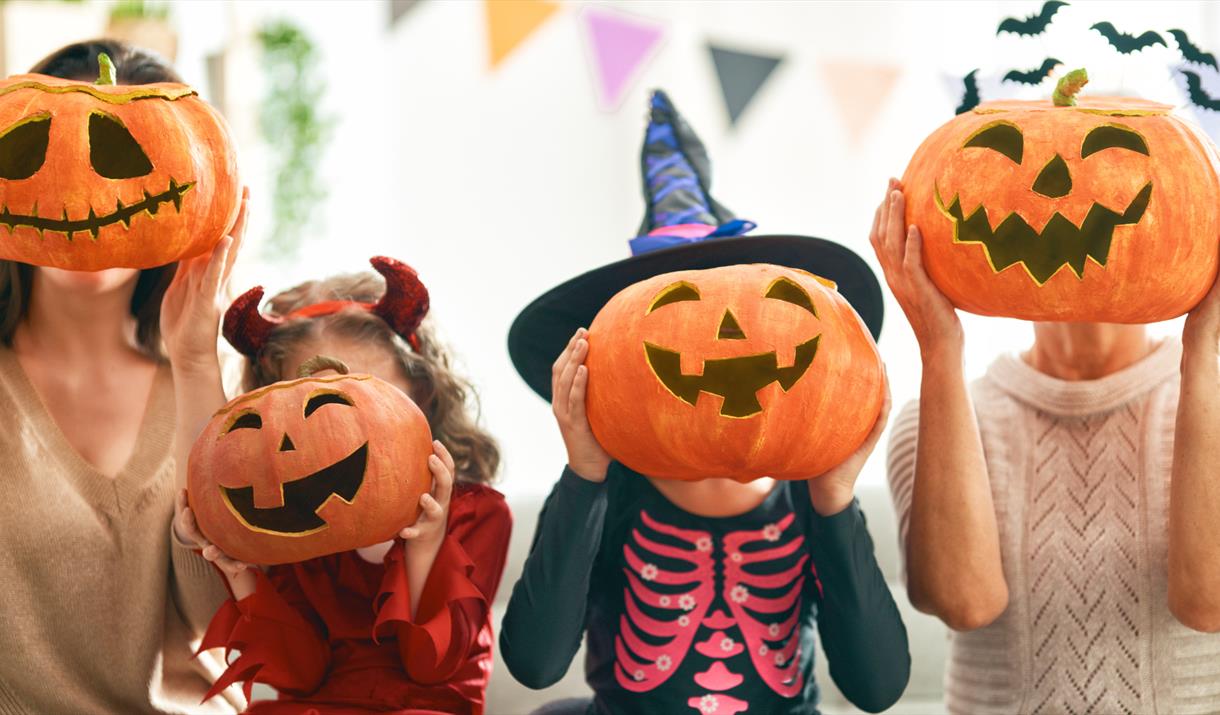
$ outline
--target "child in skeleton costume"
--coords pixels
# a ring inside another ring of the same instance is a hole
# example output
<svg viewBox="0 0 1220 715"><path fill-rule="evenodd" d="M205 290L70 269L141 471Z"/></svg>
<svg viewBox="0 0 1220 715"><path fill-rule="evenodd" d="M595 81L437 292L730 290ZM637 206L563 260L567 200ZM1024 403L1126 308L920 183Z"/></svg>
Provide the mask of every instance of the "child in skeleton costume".
<svg viewBox="0 0 1220 715"><path fill-rule="evenodd" d="M835 682L851 701L870 712L886 709L902 694L910 674L906 630L877 565L862 513L850 495L853 482L885 422L885 410L861 449L840 467L809 481L756 480L745 485L721 478L686 483L653 479L612 460L597 443L584 412L588 344L583 327L618 290L646 278L676 270L765 262L809 271L833 279L875 336L881 324L881 293L869 268L850 250L820 239L792 236L744 237L753 224L737 219L708 196L708 161L701 143L661 91L654 94L642 158L648 212L640 236L632 241L633 257L577 277L537 299L518 316L508 339L516 369L537 393L552 400L570 460L545 503L522 578L515 586L501 630L501 651L512 674L529 687L544 688L560 679L587 633L586 677L595 696L549 712L757 714L816 713L819 689L813 678L815 627L820 634Z"/></svg>
<svg viewBox="0 0 1220 715"><path fill-rule="evenodd" d="M387 279L383 295L373 274L360 274L307 283L270 300L271 317L259 313L260 287L235 300L224 319L224 335L248 360L247 387L253 389L295 374L298 365L316 354L340 359L355 372L372 374L404 390L421 406L436 440L430 464L435 486L421 498L421 518L391 542L262 570L232 561L197 531L189 507L183 514L204 552L227 576L233 595L215 615L200 648L241 652L213 687L213 694L238 681L266 683L279 691L279 701L254 701L248 712L260 714L482 713L493 644L490 606L501 578L511 527L511 517L502 495L484 484L493 477L499 460L497 444L474 424L466 402L469 386L449 370L449 358L422 320L428 309L428 293L412 269L396 260L378 257L371 263Z"/></svg>

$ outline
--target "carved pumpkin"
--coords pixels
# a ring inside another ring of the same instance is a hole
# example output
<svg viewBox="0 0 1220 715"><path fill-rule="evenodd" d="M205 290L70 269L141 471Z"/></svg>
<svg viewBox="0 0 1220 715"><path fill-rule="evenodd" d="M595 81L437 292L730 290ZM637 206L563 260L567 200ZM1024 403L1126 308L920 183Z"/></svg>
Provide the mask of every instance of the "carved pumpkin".
<svg viewBox="0 0 1220 715"><path fill-rule="evenodd" d="M1031 320L1142 323L1171 319L1191 309L1205 295L1216 277L1220 236L1220 189L1212 143L1163 105L1134 98L1087 97L1076 103L1071 94L1088 79L1077 69L1074 85L1057 89L1063 107L1048 101L998 101L984 103L941 126L915 152L904 177L908 222L918 226L924 237L924 260L930 277L955 305L970 312Z"/></svg>
<svg viewBox="0 0 1220 715"><path fill-rule="evenodd" d="M766 476L782 479L803 479L819 475L841 462L859 447L874 424L883 401L883 368L874 342L857 314L828 281L798 270L767 264L753 264L665 273L631 285L609 301L592 322L589 332L587 411L594 434L610 455L635 471L653 477L680 480L725 477L744 482Z"/></svg>
<svg viewBox="0 0 1220 715"><path fill-rule="evenodd" d="M209 251L235 222L240 189L234 148L224 120L189 87L180 84L114 85L112 76L99 78L99 85L33 74L0 80L0 258L71 270L97 270L114 267L153 268ZM104 76L110 62L102 60Z"/></svg>
<svg viewBox="0 0 1220 715"><path fill-rule="evenodd" d="M234 558L252 563L271 564L294 562L371 545L393 538L399 530L417 520L420 496L432 487L427 461L432 452L431 433L423 413L400 389L367 374L310 376L310 372L333 367L346 374L346 367L328 358L316 358L302 366L303 378L273 384L240 396L216 413L194 445L188 463L189 503L205 536Z"/></svg>

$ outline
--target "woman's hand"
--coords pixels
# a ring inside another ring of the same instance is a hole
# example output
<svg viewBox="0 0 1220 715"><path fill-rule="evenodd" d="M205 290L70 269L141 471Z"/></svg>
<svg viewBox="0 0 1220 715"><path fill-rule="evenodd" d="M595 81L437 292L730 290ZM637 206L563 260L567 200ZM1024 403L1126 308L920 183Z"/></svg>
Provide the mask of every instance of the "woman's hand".
<svg viewBox="0 0 1220 715"><path fill-rule="evenodd" d="M1215 360L1217 352L1220 348L1220 277L1218 277L1209 292L1197 306L1190 311L1185 322L1182 338L1184 353L1191 355L1197 352L1206 359Z"/></svg>
<svg viewBox="0 0 1220 715"><path fill-rule="evenodd" d="M588 368L584 364L588 351L587 329L581 327L575 333L564 350L552 366L552 408L567 451L569 468L579 476L589 481L600 482L605 480L611 458L598 442L591 429L585 407L585 400L588 381Z"/></svg>
<svg viewBox="0 0 1220 715"><path fill-rule="evenodd" d="M433 477L432 493L425 493L420 498L420 514L415 523L401 530L398 535L406 541L409 554L413 547L438 549L446 534L447 521L454 480L455 465L452 457L445 446L439 441L433 440L434 453L428 457L428 465Z"/></svg>
<svg viewBox="0 0 1220 715"><path fill-rule="evenodd" d="M175 275L163 298L160 321L162 336L172 365L176 368L188 368L199 365L212 369L215 359L221 312L225 298L225 288L245 233L249 191L244 188L240 208L235 224L227 236L223 237L210 254L206 254L180 262Z"/></svg>
<svg viewBox="0 0 1220 715"><path fill-rule="evenodd" d="M876 445L887 423L891 407L891 397L887 375L883 371L884 399L882 407L870 432L858 449L842 463L823 474L808 481L811 502L815 511L822 516L833 516L849 506L853 498L854 486L860 472Z"/></svg>
<svg viewBox="0 0 1220 715"><path fill-rule="evenodd" d="M885 198L875 213L870 239L888 284L909 322L925 356L947 350L960 356L963 339L962 328L954 307L929 278L923 265L921 233L916 226L904 227L905 213L905 202L900 181L891 178Z"/></svg>
<svg viewBox="0 0 1220 715"><path fill-rule="evenodd" d="M187 493L185 489L179 491L175 505L175 516L173 522L173 529L177 539L200 550L204 558L218 567L224 574L236 599L239 600L254 592L256 583L252 565L234 559L226 554L204 536L198 526L192 510L188 504Z"/></svg>

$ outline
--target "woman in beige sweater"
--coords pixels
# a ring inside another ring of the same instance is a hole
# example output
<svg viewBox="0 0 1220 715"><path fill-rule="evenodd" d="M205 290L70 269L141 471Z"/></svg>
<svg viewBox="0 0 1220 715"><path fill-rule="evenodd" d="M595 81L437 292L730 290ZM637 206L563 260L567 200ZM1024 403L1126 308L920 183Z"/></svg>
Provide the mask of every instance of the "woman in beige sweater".
<svg viewBox="0 0 1220 715"><path fill-rule="evenodd" d="M893 180L877 213L871 239L890 286L919 340L923 365L921 396L898 416L891 435L889 474L903 542L909 596L914 607L938 617L953 629L946 678L946 703L951 713L1220 713L1220 634L1220 570L1220 359L1220 286L1189 315L1182 340L1154 341L1141 325L1036 323L1034 344L1025 354L999 357L981 380L968 387L963 376L963 333L953 307L924 273L919 230L905 226L902 187Z"/></svg>
<svg viewBox="0 0 1220 715"><path fill-rule="evenodd" d="M192 646L226 595L222 582L202 558L170 537L176 490L170 453L174 427L173 371L161 355L161 325L166 328L166 344L188 338L189 313L161 314L161 300L174 274L174 266L145 270L114 269L95 272L71 272L0 261L0 480L6 496L0 506L0 713L28 715L233 712L241 705L239 693L199 704L220 664L193 657ZM67 46L41 62L32 71L78 79L98 77L97 53L106 52L115 63L120 84L178 80L173 71L154 57L116 42L100 41ZM184 309L209 298L206 285L192 291L180 281L172 289ZM229 242L226 238L217 254L224 263Z"/></svg>

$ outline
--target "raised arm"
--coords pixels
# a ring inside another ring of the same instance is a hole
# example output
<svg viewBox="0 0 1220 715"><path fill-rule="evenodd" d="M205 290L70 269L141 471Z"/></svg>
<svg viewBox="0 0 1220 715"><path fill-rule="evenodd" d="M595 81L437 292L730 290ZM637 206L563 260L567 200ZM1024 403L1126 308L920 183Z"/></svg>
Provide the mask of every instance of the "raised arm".
<svg viewBox="0 0 1220 715"><path fill-rule="evenodd" d="M1220 465L1216 458L1220 434L1220 281L1189 315L1183 334L1183 350L1180 399L1177 415L1170 500L1168 570L1168 606L1177 619L1188 627L1204 632L1220 632L1220 518Z"/></svg>
<svg viewBox="0 0 1220 715"><path fill-rule="evenodd" d="M886 423L890 408L888 384L885 403L870 435L853 456L828 473L807 482L812 508L810 551L820 590L818 626L831 677L848 700L867 712L879 712L893 705L904 691L909 679L910 659L907 633L899 612L875 558L874 547L862 513L852 495L856 478L875 446Z"/></svg>
<svg viewBox="0 0 1220 715"><path fill-rule="evenodd" d="M558 682L566 673L583 637L590 585L604 525L607 505L606 476L610 460L593 436L587 420L584 403L588 369L583 365L588 349L584 328L576 333L554 365L552 381L553 409L567 448L568 466L544 504L521 578L514 587L501 627L500 651L513 677L528 687L540 689Z"/></svg>
<svg viewBox="0 0 1220 715"><path fill-rule="evenodd" d="M886 197L875 216L871 239L889 285L913 329L920 346L923 368L919 405L917 439L898 441L896 429L890 462L910 472L890 476L903 524L907 584L910 600L918 610L937 616L955 631L982 627L997 619L1007 606L1008 592L1002 568L997 525L980 435L964 378L962 329L953 307L927 276L922 263L922 238L916 226L904 227L905 205L900 183L892 179Z"/></svg>

